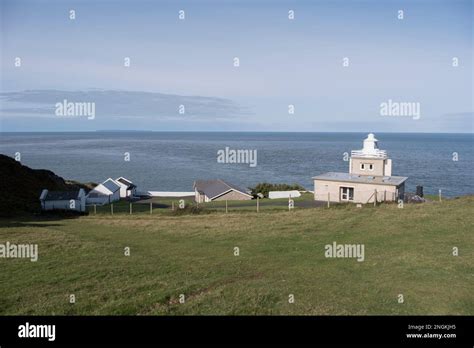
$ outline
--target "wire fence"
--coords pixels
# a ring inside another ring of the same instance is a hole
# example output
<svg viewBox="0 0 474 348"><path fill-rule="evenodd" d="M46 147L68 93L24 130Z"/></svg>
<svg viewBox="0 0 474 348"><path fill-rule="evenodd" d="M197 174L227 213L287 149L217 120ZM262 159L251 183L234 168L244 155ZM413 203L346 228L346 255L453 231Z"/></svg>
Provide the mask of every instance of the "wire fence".
<svg viewBox="0 0 474 348"><path fill-rule="evenodd" d="M117 201L113 203L104 205L90 205L86 206L87 212L92 215L102 214L107 214L111 215L118 214L137 214L152 213L157 207L152 204L146 204L126 202Z"/></svg>
<svg viewBox="0 0 474 348"><path fill-rule="evenodd" d="M307 196L305 199L279 199L275 200L267 199L257 199L237 201L233 200L221 200L204 203L198 203L193 200L187 199L167 199L162 201L156 200L149 202L144 201L140 202L117 201L110 204L100 205L87 205L86 210L91 215L109 215L126 214L130 215L141 214L157 214L169 212L192 209L196 210L232 212L233 211L254 211L258 212L268 210L273 210L290 211L296 208L306 208L322 206L322 202L316 202L313 198L309 200Z"/></svg>
<svg viewBox="0 0 474 348"><path fill-rule="evenodd" d="M117 201L110 204L102 205L86 205L86 211L91 215L133 215L156 214L185 211L189 210L193 212L208 211L233 212L246 211L254 211L258 212L271 210L290 211L297 209L320 207L329 207L335 204L348 203L371 204L376 205L381 203L405 201L405 194L386 190L357 190L353 192L346 190L342 192L318 192L300 197L296 198L280 199L258 199L236 201L232 200L221 200L204 203L197 203L193 199L167 198L162 200L156 199L133 202L125 201ZM442 200L441 189L438 196L440 202Z"/></svg>

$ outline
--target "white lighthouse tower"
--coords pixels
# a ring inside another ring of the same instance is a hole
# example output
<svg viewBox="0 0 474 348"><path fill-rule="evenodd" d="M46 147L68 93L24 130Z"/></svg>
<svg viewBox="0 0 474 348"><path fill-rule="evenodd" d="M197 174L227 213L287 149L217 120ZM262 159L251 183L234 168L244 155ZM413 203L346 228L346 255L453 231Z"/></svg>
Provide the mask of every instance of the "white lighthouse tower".
<svg viewBox="0 0 474 348"><path fill-rule="evenodd" d="M363 142L363 149L351 151L351 157L349 167L349 173L351 174L373 176L391 176L392 170L392 161L388 158L385 150L380 150L378 147L378 141L371 132Z"/></svg>

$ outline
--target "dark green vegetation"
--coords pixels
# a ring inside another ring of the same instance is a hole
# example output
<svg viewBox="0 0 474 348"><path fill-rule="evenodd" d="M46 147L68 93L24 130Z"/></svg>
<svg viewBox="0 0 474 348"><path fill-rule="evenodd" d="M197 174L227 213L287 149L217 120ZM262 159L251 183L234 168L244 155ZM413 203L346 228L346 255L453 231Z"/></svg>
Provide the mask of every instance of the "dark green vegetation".
<svg viewBox="0 0 474 348"><path fill-rule="evenodd" d="M395 204L367 205L362 208L349 205L301 209L295 200L295 211L287 212L283 205L257 212L252 208L226 211L221 208L206 214L188 214L174 217L166 207L173 199L154 202L165 205L164 209L156 209L151 216L145 209L132 215L127 214L127 204L122 202L123 212L112 215L104 213L72 219L27 220L17 219L0 220L0 243L39 243L39 259L37 263L22 259L0 259L0 314L12 315L23 314L140 314L144 315L203 314L303 314L335 315L398 314L474 314L474 270L473 195L461 198L421 204L406 204L402 210ZM324 246L333 242L365 245L365 260L324 258ZM70 293L76 296L76 304L68 303ZM403 293L405 303L399 304L396 297ZM294 294L295 304L288 303L289 294ZM459 247L459 256L453 256L453 247ZM179 302L179 294L185 294L185 304ZM126 247L130 247L130 256L123 255ZM234 247L239 247L240 255L234 256Z"/></svg>
<svg viewBox="0 0 474 348"><path fill-rule="evenodd" d="M5 217L26 214L39 213L41 209L39 198L43 189L47 189L56 191L75 191L84 188L87 192L94 183L84 184L72 181L67 181L48 170L35 170L23 165L19 162L10 157L0 154L0 192L2 192L2 197L0 200L0 215Z"/></svg>

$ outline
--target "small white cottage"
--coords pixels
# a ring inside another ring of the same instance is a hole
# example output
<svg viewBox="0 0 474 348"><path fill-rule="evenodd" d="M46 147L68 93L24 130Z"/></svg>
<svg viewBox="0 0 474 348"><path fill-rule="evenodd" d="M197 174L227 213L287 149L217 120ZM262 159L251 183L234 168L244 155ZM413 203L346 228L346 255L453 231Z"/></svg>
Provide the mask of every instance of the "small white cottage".
<svg viewBox="0 0 474 348"><path fill-rule="evenodd" d="M51 191L44 189L41 194L40 199L42 210L72 210L80 212L84 212L86 203L86 196L85 191L81 189L77 191Z"/></svg>
<svg viewBox="0 0 474 348"><path fill-rule="evenodd" d="M114 180L109 178L102 183L98 185L92 190L89 193L86 198L86 203L89 205L97 204L98 205L102 205L111 203L120 199L120 190L121 186Z"/></svg>
<svg viewBox="0 0 474 348"><path fill-rule="evenodd" d="M136 190L137 186L132 183L133 182L123 177L118 177L120 178L115 179L115 181L120 187L120 198L123 198L132 197L136 195Z"/></svg>
<svg viewBox="0 0 474 348"><path fill-rule="evenodd" d="M359 150L351 151L351 157L349 161L349 173L329 172L313 177L314 185L314 199L320 201L366 203L388 201L396 201L404 195L406 177L398 176L392 176L392 161L388 157L386 151L378 149L378 141L371 132L363 143L363 149Z"/></svg>

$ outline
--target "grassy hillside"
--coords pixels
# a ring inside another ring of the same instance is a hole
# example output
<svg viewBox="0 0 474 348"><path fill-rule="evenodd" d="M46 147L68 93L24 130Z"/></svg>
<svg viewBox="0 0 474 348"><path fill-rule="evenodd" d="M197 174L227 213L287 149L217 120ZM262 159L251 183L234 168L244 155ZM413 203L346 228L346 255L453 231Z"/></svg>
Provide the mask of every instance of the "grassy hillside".
<svg viewBox="0 0 474 348"><path fill-rule="evenodd" d="M12 216L31 213L38 213L41 209L39 197L43 189L63 191L74 191L83 188L88 191L93 183L83 184L73 181L66 181L49 170L33 169L23 165L19 162L10 157L0 154L0 192L2 192L2 198L0 201L0 216Z"/></svg>
<svg viewBox="0 0 474 348"><path fill-rule="evenodd" d="M474 195L440 202L407 205L401 210L394 204L357 208L352 205L301 209L290 212L281 210L218 212L200 215L169 216L165 214L110 215L102 214L64 220L22 221L0 220L0 243L39 243L39 259L37 263L22 259L0 259L0 314L143 314L299 314L334 315L399 314L474 314L474 261ZM333 243L365 244L365 261L359 263L354 259L332 259L324 257L324 245ZM76 294L76 304L68 304L69 294ZM405 303L399 304L396 297L403 293ZM124 247L130 247L131 256L124 256ZM453 247L459 247L459 256L452 256ZM179 302L179 294L185 294L185 304ZM234 247L240 248L240 256L234 256ZM291 293L296 301L291 304L287 301Z"/></svg>

